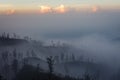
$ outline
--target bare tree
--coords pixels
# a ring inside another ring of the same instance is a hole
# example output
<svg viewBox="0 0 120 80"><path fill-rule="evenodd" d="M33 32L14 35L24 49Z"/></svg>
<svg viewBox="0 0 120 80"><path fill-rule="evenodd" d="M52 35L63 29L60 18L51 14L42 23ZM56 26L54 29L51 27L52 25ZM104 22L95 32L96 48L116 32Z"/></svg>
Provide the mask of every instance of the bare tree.
<svg viewBox="0 0 120 80"><path fill-rule="evenodd" d="M16 75L18 71L18 60L16 59L14 59L12 63L12 69L15 74Z"/></svg>
<svg viewBox="0 0 120 80"><path fill-rule="evenodd" d="M75 61L75 55L73 53L72 55L71 58L72 56L72 61Z"/></svg>
<svg viewBox="0 0 120 80"><path fill-rule="evenodd" d="M54 56L54 59L56 63L59 63L59 56Z"/></svg>
<svg viewBox="0 0 120 80"><path fill-rule="evenodd" d="M15 48L13 51L13 56L15 60L17 57L17 50Z"/></svg>
<svg viewBox="0 0 120 80"><path fill-rule="evenodd" d="M65 58L65 56L63 52L60 57L61 57L61 61L63 62Z"/></svg>
<svg viewBox="0 0 120 80"><path fill-rule="evenodd" d="M49 80L52 80L52 77L54 70L53 71L54 60L52 56L51 56L47 58L47 61L49 69Z"/></svg>

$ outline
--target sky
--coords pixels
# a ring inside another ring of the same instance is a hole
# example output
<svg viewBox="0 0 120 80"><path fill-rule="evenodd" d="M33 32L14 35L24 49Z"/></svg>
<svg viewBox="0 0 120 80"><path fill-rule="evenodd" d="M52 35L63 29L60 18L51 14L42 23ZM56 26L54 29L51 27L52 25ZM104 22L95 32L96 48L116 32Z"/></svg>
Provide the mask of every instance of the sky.
<svg viewBox="0 0 120 80"><path fill-rule="evenodd" d="M10 4L17 5L21 4L19 5L33 4L45 4L54 5L58 5L62 4L67 5L80 4L87 4L100 5L120 5L120 1L118 0L1 0L0 3L5 4Z"/></svg>
<svg viewBox="0 0 120 80"><path fill-rule="evenodd" d="M34 10L38 9L37 10L41 8L42 6L42 10L44 7L44 9L48 9L49 7L49 11L52 7L52 9L55 8L53 9L60 7L62 6L60 5L64 5L65 7L69 7L69 8L73 7L78 8L82 7L83 8L87 8L94 7L94 6L98 8L98 7L103 8L107 8L111 9L113 8L120 9L120 0L0 0L0 10L6 10L10 9L12 13L13 11L14 13L14 9L22 9L22 10L26 9L24 10L28 9L26 10L30 9Z"/></svg>

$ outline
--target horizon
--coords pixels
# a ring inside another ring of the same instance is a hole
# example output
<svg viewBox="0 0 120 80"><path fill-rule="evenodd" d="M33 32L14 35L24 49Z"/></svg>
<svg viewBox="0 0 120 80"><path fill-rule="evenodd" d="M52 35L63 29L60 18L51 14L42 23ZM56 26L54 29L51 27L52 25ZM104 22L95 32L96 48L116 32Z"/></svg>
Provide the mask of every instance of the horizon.
<svg viewBox="0 0 120 80"><path fill-rule="evenodd" d="M18 1L10 0L3 0L5 1L0 1L0 14L4 14L9 15L14 14L12 15L17 14L27 14L25 13L29 14L34 13L39 14L43 13L41 14L48 13L57 13L76 12L89 11L93 12L102 11L107 11L112 10L110 11L114 10L119 11L120 9L120 1L118 0L113 0L115 1L109 0L103 0L101 1L97 0L93 1L89 0L82 1L84 0L80 1L76 1L78 0L72 1L74 0L70 1L69 0L63 1L64 0L58 1L59 0L51 1L47 0L43 1L35 0L25 0L27 1L21 0L16 0Z"/></svg>

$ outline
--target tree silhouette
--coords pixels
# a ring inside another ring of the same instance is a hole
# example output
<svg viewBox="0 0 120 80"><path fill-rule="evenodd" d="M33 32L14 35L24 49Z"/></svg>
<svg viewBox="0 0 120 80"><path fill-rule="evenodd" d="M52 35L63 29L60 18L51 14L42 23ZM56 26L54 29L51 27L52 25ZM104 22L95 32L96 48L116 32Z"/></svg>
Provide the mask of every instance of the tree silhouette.
<svg viewBox="0 0 120 80"><path fill-rule="evenodd" d="M72 56L72 61L75 61L75 55L73 53L72 55L71 58Z"/></svg>
<svg viewBox="0 0 120 80"><path fill-rule="evenodd" d="M31 53L32 57L36 57L37 56L35 52L33 51L35 50L31 50Z"/></svg>
<svg viewBox="0 0 120 80"><path fill-rule="evenodd" d="M89 75L91 74L85 73L84 78L84 80L96 80L94 77L94 76Z"/></svg>
<svg viewBox="0 0 120 80"><path fill-rule="evenodd" d="M2 53L2 58L6 64L7 60L8 62L8 53L10 52L6 51Z"/></svg>
<svg viewBox="0 0 120 80"><path fill-rule="evenodd" d="M9 33L8 32L6 36L9 40L10 36Z"/></svg>
<svg viewBox="0 0 120 80"><path fill-rule="evenodd" d="M53 70L54 60L52 56L51 56L47 58L47 61L49 69L49 80L52 80L52 76L54 71Z"/></svg>
<svg viewBox="0 0 120 80"><path fill-rule="evenodd" d="M0 73L0 80L5 80L7 79L4 79L2 75Z"/></svg>
<svg viewBox="0 0 120 80"><path fill-rule="evenodd" d="M40 72L44 71L40 68L40 64L37 64L36 70L35 73L35 80L40 80L41 79L39 75L40 75Z"/></svg>
<svg viewBox="0 0 120 80"><path fill-rule="evenodd" d="M2 76L0 74L0 80L2 80Z"/></svg>
<svg viewBox="0 0 120 80"><path fill-rule="evenodd" d="M65 63L64 67L66 75L68 75L69 71L68 67Z"/></svg>
<svg viewBox="0 0 120 80"><path fill-rule="evenodd" d="M16 59L14 59L12 65L12 71L13 69L15 76L17 74L18 70L18 60Z"/></svg>
<svg viewBox="0 0 120 80"><path fill-rule="evenodd" d="M10 70L10 66L7 62L4 66L3 71L4 69L3 73L7 80L8 79L9 79Z"/></svg>
<svg viewBox="0 0 120 80"><path fill-rule="evenodd" d="M14 32L13 34L13 38L15 38L16 40L17 36Z"/></svg>
<svg viewBox="0 0 120 80"><path fill-rule="evenodd" d="M59 56L54 56L54 59L56 63L59 63Z"/></svg>
<svg viewBox="0 0 120 80"><path fill-rule="evenodd" d="M15 60L17 57L17 50L15 48L13 51L13 56Z"/></svg>
<svg viewBox="0 0 120 80"><path fill-rule="evenodd" d="M63 52L61 55L61 61L64 61L65 56Z"/></svg>

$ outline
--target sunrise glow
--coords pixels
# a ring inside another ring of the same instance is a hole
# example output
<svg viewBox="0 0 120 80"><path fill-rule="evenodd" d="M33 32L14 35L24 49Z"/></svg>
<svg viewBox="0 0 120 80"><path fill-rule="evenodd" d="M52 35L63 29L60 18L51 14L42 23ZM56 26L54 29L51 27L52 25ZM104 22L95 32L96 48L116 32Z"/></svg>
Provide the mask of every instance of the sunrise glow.
<svg viewBox="0 0 120 80"><path fill-rule="evenodd" d="M40 13L46 13L51 12L51 7L47 6L37 6L40 7Z"/></svg>
<svg viewBox="0 0 120 80"><path fill-rule="evenodd" d="M66 9L64 5L60 5L60 6L55 8L55 11L59 13L65 13L66 11Z"/></svg>
<svg viewBox="0 0 120 80"><path fill-rule="evenodd" d="M92 7L92 12L97 12L98 10L99 9L95 6Z"/></svg>
<svg viewBox="0 0 120 80"><path fill-rule="evenodd" d="M0 4L0 8L5 8L3 9L13 7L13 5L9 4Z"/></svg>
<svg viewBox="0 0 120 80"><path fill-rule="evenodd" d="M89 3L85 4L87 3L78 3L68 4L64 3L64 1L58 4L56 2L56 4L52 2L53 3L48 4L50 3L44 2L46 3L42 2L45 4L40 3L42 4L38 3L32 3L28 4L26 3L22 4L24 3L19 4L17 1L15 5L15 3L4 3L4 0L3 3L0 3L0 14L5 14L9 15L13 14L17 13L15 14L22 13L28 13L26 14L31 13L29 14L34 13L43 13L41 14L50 13L62 13L60 14L72 11L77 12L89 12L87 11L92 12L94 13L99 11L99 7L101 11L102 10L105 10L103 9L108 10L120 10L120 6L117 4L118 5L113 4L115 5L111 4L105 4L107 5L103 4L104 5L99 4L95 3L97 4L92 4L92 2L88 4Z"/></svg>
<svg viewBox="0 0 120 80"><path fill-rule="evenodd" d="M7 16L8 15L11 15L15 13L15 9L10 9L6 11Z"/></svg>

